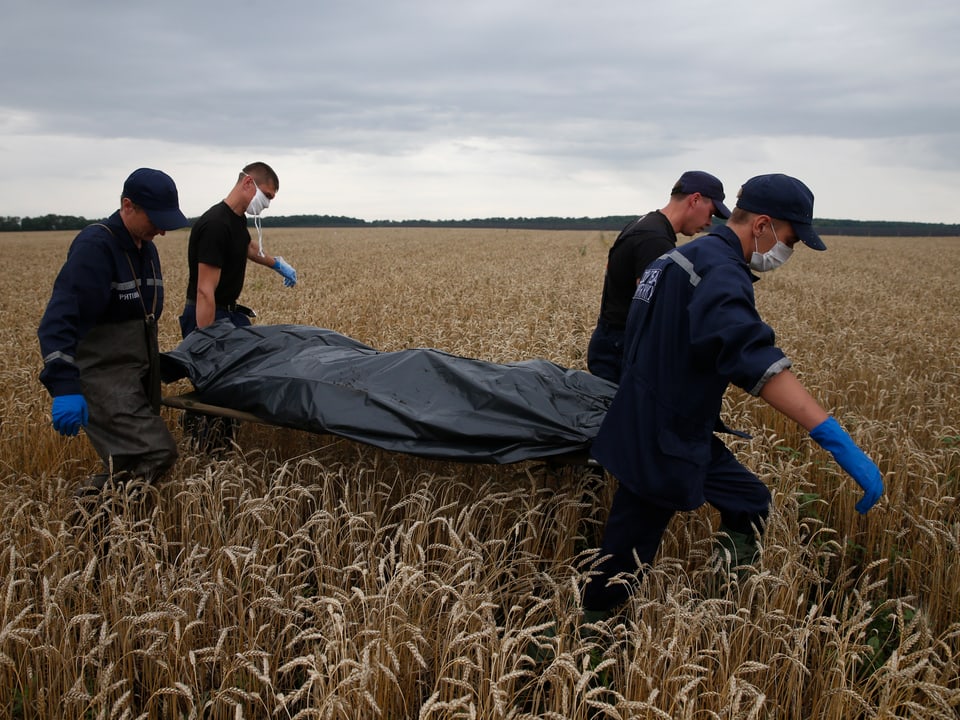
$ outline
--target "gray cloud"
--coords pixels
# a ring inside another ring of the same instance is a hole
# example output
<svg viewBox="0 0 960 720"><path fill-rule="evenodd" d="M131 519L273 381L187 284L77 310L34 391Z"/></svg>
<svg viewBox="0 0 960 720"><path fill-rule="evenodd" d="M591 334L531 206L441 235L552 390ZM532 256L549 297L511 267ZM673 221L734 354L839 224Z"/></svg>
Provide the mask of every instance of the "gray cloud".
<svg viewBox="0 0 960 720"><path fill-rule="evenodd" d="M67 136L101 141L119 138L173 143L228 152L246 148L402 157L439 143L474 137L488 138L542 157L625 173L640 163L682 158L719 140L786 136L851 141L889 141L889 147L912 148L917 166L943 170L958 166L957 122L960 117L960 55L955 46L960 14L951 4L924 0L906 6L886 0L839 3L813 0L796 7L739 0L720 5L702 0L672 3L536 1L468 4L421 0L402 3L354 2L169 2L160 7L110 1L93 4L63 2L21 4L0 29L0 60L9 71L0 82L0 144L10 147L4 134Z"/></svg>

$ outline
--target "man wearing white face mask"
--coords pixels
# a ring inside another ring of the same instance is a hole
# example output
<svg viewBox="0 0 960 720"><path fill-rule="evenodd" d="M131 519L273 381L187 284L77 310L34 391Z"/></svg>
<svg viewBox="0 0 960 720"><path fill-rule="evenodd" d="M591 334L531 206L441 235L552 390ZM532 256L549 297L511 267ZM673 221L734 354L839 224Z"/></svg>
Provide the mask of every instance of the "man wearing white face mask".
<svg viewBox="0 0 960 720"><path fill-rule="evenodd" d="M264 251L259 217L279 190L279 178L270 166L262 162L255 162L244 167L226 198L206 211L192 227L188 245L189 277L184 310L179 319L183 337L216 321L226 320L239 327L250 325L255 312L237 302L244 284L247 261L273 269L281 275L285 286L293 287L297 280L296 271L279 256L275 257ZM228 419L208 417L188 412L183 417L184 428L202 450L213 451L224 448L235 433L235 424ZM258 239L254 242L248 229L246 215L254 216Z"/></svg>
<svg viewBox="0 0 960 720"><path fill-rule="evenodd" d="M248 261L271 268L282 275L285 287L296 285L297 273L282 257L269 255L263 248L260 215L279 191L279 180L273 169L265 163L255 162L243 168L234 186L224 200L207 210L192 227L188 247L189 276L186 303L180 321L183 338L197 327L206 327L216 320L227 319L239 327L251 324L252 311L237 302L243 287ZM254 216L259 240L253 243L245 215Z"/></svg>
<svg viewBox="0 0 960 720"><path fill-rule="evenodd" d="M813 195L803 182L782 174L755 176L743 185L728 224L661 257L648 266L637 287L627 321L622 381L591 449L593 457L620 481L604 532L601 555L608 556L584 590L584 608L596 619L627 600L628 584L606 582L619 573L634 573L653 560L668 523L674 512L692 510L707 502L719 510L725 537L732 538L733 563L751 560L753 540L763 529L771 498L767 487L733 455L715 433L733 432L720 420L721 400L730 382L760 398L803 427L861 487L863 494L855 509L865 514L884 492L880 470L806 390L790 370L791 362L775 343L774 332L757 314L752 283L758 279L751 271L769 271L784 264L798 242L820 251L827 249L813 227Z"/></svg>

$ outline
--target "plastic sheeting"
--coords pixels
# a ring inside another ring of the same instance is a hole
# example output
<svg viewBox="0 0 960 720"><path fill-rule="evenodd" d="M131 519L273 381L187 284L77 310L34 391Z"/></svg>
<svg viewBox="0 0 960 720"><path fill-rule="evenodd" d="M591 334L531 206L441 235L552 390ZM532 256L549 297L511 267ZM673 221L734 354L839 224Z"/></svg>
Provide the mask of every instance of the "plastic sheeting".
<svg viewBox="0 0 960 720"><path fill-rule="evenodd" d="M617 386L585 372L567 369L541 358L502 365L458 356L433 349L411 349L384 353L328 329L291 325L236 327L225 321L191 333L177 348L160 356L164 382L188 376L196 389L195 398L202 403L247 412L271 424L323 434L333 434L385 449L419 456L467 462L509 463L586 451L593 440Z"/></svg>

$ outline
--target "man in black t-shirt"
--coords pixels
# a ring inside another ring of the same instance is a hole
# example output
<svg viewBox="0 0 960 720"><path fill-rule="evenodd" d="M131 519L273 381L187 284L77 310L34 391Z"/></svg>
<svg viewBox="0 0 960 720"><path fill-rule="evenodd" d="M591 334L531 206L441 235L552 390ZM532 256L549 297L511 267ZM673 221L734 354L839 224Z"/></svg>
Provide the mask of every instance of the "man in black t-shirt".
<svg viewBox="0 0 960 720"><path fill-rule="evenodd" d="M260 161L245 166L227 197L206 211L192 227L188 244L189 278L184 309L179 321L183 337L218 320L226 319L238 327L250 325L253 311L237 302L243 287L248 261L274 269L283 276L285 285L290 288L296 284L296 271L279 256L274 257L263 250L259 215L274 198L279 188L278 176L270 166ZM214 418L187 411L183 418L184 429L194 439L199 449L210 452L224 449L233 438L236 429L234 421L224 418ZM254 216L259 241L254 244L247 226L246 214Z"/></svg>
<svg viewBox="0 0 960 720"><path fill-rule="evenodd" d="M189 276L186 301L180 324L183 337L198 327L205 327L216 320L226 318L239 327L249 325L252 311L237 303L243 287L248 261L274 269L283 276L285 286L292 287L296 282L296 271L280 257L275 257L263 251L259 220L260 212L267 207L279 189L279 180L273 169L265 163L257 162L245 166L227 197L204 213L192 227L188 247ZM253 243L244 214L255 216L259 242Z"/></svg>
<svg viewBox="0 0 960 720"><path fill-rule="evenodd" d="M622 230L609 251L598 321L588 347L587 362L589 371L593 374L619 384L622 363L624 331L631 302L638 282L648 264L675 247L677 233L691 236L708 228L712 217L729 218L730 212L723 202L725 196L721 180L703 171L688 171L683 174L672 188L670 200L664 208L653 211L631 222Z"/></svg>

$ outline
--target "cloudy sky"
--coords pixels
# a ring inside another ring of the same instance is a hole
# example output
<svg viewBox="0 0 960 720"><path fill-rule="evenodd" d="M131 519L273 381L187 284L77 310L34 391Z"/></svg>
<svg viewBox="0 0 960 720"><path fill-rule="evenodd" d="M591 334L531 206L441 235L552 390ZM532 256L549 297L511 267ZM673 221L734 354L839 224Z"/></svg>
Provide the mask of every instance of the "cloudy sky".
<svg viewBox="0 0 960 720"><path fill-rule="evenodd" d="M721 177L730 199L747 177L783 171L803 179L816 194L816 217L960 223L960 5L950 0L725 0L485 0L476 3L459 0L165 0L161 2L35 0L10 6L0 22L0 216L33 216L54 213L101 217L115 209L124 177L139 166L158 167L175 177L185 214L196 216L225 195L243 164L262 159L278 170L282 188L268 215L327 214L393 220L555 215L569 217L641 213L664 205L671 185L685 169L704 169Z"/></svg>

